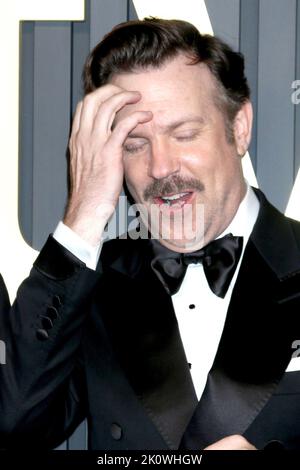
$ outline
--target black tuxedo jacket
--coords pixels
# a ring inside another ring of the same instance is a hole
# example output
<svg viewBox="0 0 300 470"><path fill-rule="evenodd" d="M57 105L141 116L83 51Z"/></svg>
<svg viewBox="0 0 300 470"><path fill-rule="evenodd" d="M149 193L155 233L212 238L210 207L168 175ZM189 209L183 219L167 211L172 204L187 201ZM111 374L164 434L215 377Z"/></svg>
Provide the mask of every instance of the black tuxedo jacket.
<svg viewBox="0 0 300 470"><path fill-rule="evenodd" d="M0 366L0 447L28 447L52 448L71 434L80 421L87 417L89 430L89 448L94 449L200 449L229 434L242 434L259 449L274 441L279 441L286 449L300 448L300 372L284 372L293 354L293 342L300 339L300 224L284 217L269 204L261 192L257 191L261 206L258 219L246 248L237 281L232 296L220 344L201 399L198 404L170 298L150 267L150 244L148 240L119 239L105 243L96 273L90 270L50 237L40 254L28 279L21 285L14 306L10 310L3 284L1 289L3 296L0 333L7 346L7 364Z"/></svg>

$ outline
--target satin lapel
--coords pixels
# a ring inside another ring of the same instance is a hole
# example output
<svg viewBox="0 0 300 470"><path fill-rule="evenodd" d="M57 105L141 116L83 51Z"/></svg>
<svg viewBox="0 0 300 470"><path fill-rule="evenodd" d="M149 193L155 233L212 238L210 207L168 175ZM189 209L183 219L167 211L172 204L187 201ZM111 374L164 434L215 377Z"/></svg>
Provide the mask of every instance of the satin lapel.
<svg viewBox="0 0 300 470"><path fill-rule="evenodd" d="M228 435L235 434L245 434L247 429L272 395L293 354L292 343L300 334L299 312L300 308L300 274L293 268L299 266L299 250L286 225L282 226L282 217L277 225L274 238L268 238L268 233L272 233L273 226L266 227L265 223L274 224L279 221L268 217L273 210L263 200L262 205L262 213L246 248L239 275L232 296L223 333L213 367L209 374L205 390L182 440L181 448L196 449L202 448ZM289 252L282 263L278 263L275 252L271 253L270 244L277 250L281 250L285 240L289 248ZM263 246L269 243L268 250ZM288 264L287 256L292 260Z"/></svg>
<svg viewBox="0 0 300 470"><path fill-rule="evenodd" d="M129 268L130 263L121 258L112 263L106 277L108 283L115 286L118 296L111 299L110 306L107 310L108 314L104 316L105 324L118 360L130 384L143 405L146 412L161 434L170 449L177 449L183 433L198 403L181 340L177 322L174 312L171 299L162 286L151 269L146 250L142 253L143 260L137 261L133 256L131 265L135 269Z"/></svg>

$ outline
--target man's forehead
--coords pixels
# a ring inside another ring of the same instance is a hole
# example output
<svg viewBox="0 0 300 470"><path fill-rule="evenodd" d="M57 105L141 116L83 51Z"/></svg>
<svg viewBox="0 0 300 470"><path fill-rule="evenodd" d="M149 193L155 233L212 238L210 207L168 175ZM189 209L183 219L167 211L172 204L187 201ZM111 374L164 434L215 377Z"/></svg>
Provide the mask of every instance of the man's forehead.
<svg viewBox="0 0 300 470"><path fill-rule="evenodd" d="M193 67L193 69L185 69L183 73L178 73L175 63L169 63L169 68L168 66L161 70L152 70L142 72L127 74L120 74L115 76L112 83L124 89L141 92L141 98L138 102L126 106L118 113L120 118L134 111L151 111L157 123L161 125L171 125L173 121L184 120L184 116L188 116L186 120L190 119L189 114L197 115L198 120L206 114L205 110L214 103L215 89L212 84L212 80L206 69L200 68L200 64L185 67ZM199 76L199 69L203 76ZM197 66L197 72L194 70Z"/></svg>
<svg viewBox="0 0 300 470"><path fill-rule="evenodd" d="M187 84L194 84L197 88L202 85L211 88L214 84L214 78L207 65L203 63L192 63L190 58L185 55L181 54L169 60L165 61L162 65L157 67L151 66L143 68L137 69L133 71L117 73L111 76L109 82L129 90L137 90L141 89L145 92L159 93L160 90L172 90L180 89L188 91Z"/></svg>

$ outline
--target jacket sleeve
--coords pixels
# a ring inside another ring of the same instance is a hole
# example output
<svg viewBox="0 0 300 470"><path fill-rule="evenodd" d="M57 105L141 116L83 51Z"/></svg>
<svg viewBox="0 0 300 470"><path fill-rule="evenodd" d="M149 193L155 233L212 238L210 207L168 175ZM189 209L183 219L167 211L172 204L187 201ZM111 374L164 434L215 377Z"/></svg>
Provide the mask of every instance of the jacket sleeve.
<svg viewBox="0 0 300 470"><path fill-rule="evenodd" d="M50 236L34 264L29 276L20 286L14 304L10 307L7 293L2 279L0 285L0 339L4 342L6 351L5 364L0 364L0 448L27 447L53 448L69 436L86 415L86 405L83 361L81 357L81 337L93 290L101 277L101 273L90 270L79 260Z"/></svg>

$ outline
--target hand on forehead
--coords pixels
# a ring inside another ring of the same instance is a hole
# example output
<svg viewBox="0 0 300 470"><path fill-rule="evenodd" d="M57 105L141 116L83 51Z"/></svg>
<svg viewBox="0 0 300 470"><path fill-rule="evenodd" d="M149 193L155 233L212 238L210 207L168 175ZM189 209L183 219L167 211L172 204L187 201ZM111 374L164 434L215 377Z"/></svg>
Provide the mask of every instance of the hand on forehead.
<svg viewBox="0 0 300 470"><path fill-rule="evenodd" d="M170 124L174 121L178 121L182 118L187 115L193 114L198 116L207 114L205 110L213 104L213 82L210 72L206 66L202 64L191 65L187 64L187 60L185 56L180 56L168 62L163 67L157 68L150 68L141 71L121 74L113 76L110 82L115 85L123 89L137 91L141 94L141 98L133 104L128 104L121 109L117 114L116 119L116 123L121 119L134 111L151 111L153 114L153 122L142 125L145 127L155 124L159 128Z"/></svg>

